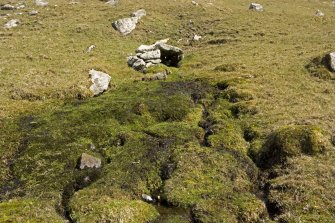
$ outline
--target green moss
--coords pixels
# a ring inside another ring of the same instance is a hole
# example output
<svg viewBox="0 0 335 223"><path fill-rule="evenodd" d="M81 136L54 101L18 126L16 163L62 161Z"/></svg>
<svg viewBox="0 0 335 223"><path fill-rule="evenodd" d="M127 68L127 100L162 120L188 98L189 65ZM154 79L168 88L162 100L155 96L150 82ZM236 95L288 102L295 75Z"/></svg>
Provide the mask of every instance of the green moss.
<svg viewBox="0 0 335 223"><path fill-rule="evenodd" d="M223 72L233 72L244 68L244 66L240 64L234 63L232 64L224 64L217 66L216 66L214 70L216 71Z"/></svg>
<svg viewBox="0 0 335 223"><path fill-rule="evenodd" d="M288 161L286 166L275 170L275 174L277 177L269 181L269 201L276 210L275 220L279 222L296 222L300 221L309 223L316 222L334 222L335 218L334 214L335 206L334 202L335 196L333 192L335 188L332 177L333 165L335 159L334 152L331 152L326 155L320 155L315 157L305 156L290 158Z"/></svg>
<svg viewBox="0 0 335 223"><path fill-rule="evenodd" d="M53 203L47 200L42 200L44 201L33 199L14 199L6 202L0 203L0 222L28 222L53 222L58 223L67 222L55 211Z"/></svg>
<svg viewBox="0 0 335 223"><path fill-rule="evenodd" d="M147 222L152 221L157 218L159 214L155 208L155 207L142 201L138 200L118 200L105 196L101 197L97 196L91 197L87 197L84 195L85 193L80 192L75 195L70 204L72 212L71 217L77 222L120 222L139 223L143 223Z"/></svg>
<svg viewBox="0 0 335 223"><path fill-rule="evenodd" d="M214 128L215 134L209 137L209 141L211 145L215 148L219 149L223 149L232 151L235 150L240 152L246 154L248 149L249 144L247 142L244 138L243 133L243 131L240 126L233 122L227 122L227 120L224 124L218 125L214 125Z"/></svg>
<svg viewBox="0 0 335 223"><path fill-rule="evenodd" d="M275 164L282 163L288 159L286 158L297 156L303 154L314 155L325 152L329 147L329 141L324 134L324 133L319 127L313 126L285 126L275 131L270 137L261 154L260 161L259 161L262 166L266 166L268 167Z"/></svg>

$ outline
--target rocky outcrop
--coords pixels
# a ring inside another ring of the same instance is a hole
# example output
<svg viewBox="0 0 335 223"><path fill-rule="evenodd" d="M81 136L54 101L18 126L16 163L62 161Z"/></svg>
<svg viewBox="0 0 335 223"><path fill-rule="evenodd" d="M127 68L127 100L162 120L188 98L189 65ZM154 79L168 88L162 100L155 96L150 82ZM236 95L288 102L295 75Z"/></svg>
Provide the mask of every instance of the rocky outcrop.
<svg viewBox="0 0 335 223"><path fill-rule="evenodd" d="M93 84L91 85L90 90L93 94L95 96L97 96L101 94L108 89L111 78L109 75L103 72L92 69L92 70L89 71L90 78Z"/></svg>
<svg viewBox="0 0 335 223"><path fill-rule="evenodd" d="M131 16L133 17L120 19L112 23L113 28L121 33L121 34L126 35L130 34L136 27L137 24L142 17L146 15L146 11L143 9L141 9L131 14Z"/></svg>
<svg viewBox="0 0 335 223"><path fill-rule="evenodd" d="M138 71L144 72L146 68L158 64L162 63L168 66L172 66L177 67L179 66L179 62L183 59L183 52L180 48L173 46L167 44L168 39L158 41L154 44L150 45L140 45L136 51L136 55L128 57L128 65L134 69Z"/></svg>
<svg viewBox="0 0 335 223"><path fill-rule="evenodd" d="M100 168L101 166L101 159L95 157L91 155L84 153L83 153L80 158L79 163L79 169L92 168Z"/></svg>

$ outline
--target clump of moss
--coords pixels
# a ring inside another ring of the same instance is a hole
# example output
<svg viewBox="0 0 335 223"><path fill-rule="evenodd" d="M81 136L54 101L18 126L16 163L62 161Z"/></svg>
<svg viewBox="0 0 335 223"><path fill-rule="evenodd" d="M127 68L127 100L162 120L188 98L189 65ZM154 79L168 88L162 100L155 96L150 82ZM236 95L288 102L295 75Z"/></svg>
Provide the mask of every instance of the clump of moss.
<svg viewBox="0 0 335 223"><path fill-rule="evenodd" d="M73 197L70 204L72 212L71 217L74 221L79 222L121 222L138 223L142 223L152 221L156 219L159 215L159 214L153 205L144 202L140 200L119 200L115 199L105 196L100 197L96 196L92 199L88 197L82 196L80 192Z"/></svg>
<svg viewBox="0 0 335 223"><path fill-rule="evenodd" d="M322 152L326 151L329 147L329 141L323 132L319 127L306 125L298 126L291 125L293 126L286 126L279 129L272 133L264 147L264 148L261 152L259 163L265 167L271 167L272 165L281 163L285 162L287 158L297 156L302 154L311 155L315 155Z"/></svg>
<svg viewBox="0 0 335 223"><path fill-rule="evenodd" d="M215 67L214 69L215 71L224 72L232 72L237 71L241 69L244 69L245 67L244 65L236 63L231 63L233 64L223 64Z"/></svg>
<svg viewBox="0 0 335 223"><path fill-rule="evenodd" d="M235 87L227 87L223 93L222 92L222 97L226 99L230 102L235 103L241 101L248 101L254 99L254 97L252 93L248 91L244 90L241 90Z"/></svg>
<svg viewBox="0 0 335 223"><path fill-rule="evenodd" d="M242 160L247 157L239 152L227 152L214 150L211 148L201 147L193 144L189 144L174 150L174 156L177 164L176 169L169 180L165 181L164 192L164 199L171 204L183 207L193 207L193 215L199 222L210 222L224 220L228 222L238 222L239 218L248 219L244 222L252 222L252 215L258 215L254 218L259 218L265 209L264 204L253 195L254 186L253 181L257 175L257 169L251 161L246 163Z"/></svg>
<svg viewBox="0 0 335 223"><path fill-rule="evenodd" d="M327 56L321 57L323 56L320 56L313 59L312 60L307 66L306 64L306 68L310 73L311 75L320 79L326 80L330 80L335 78L335 73L331 71L330 67L329 66L328 58Z"/></svg>
<svg viewBox="0 0 335 223"><path fill-rule="evenodd" d="M48 200L40 200L27 198L25 199L15 199L0 203L0 222L48 222L63 223L68 222L58 214L54 208L54 204Z"/></svg>
<svg viewBox="0 0 335 223"><path fill-rule="evenodd" d="M229 87L232 86L230 87L235 87L239 84L241 84L244 80L240 78L231 78L233 79L229 79L222 81L218 82L216 85L219 90L225 90Z"/></svg>

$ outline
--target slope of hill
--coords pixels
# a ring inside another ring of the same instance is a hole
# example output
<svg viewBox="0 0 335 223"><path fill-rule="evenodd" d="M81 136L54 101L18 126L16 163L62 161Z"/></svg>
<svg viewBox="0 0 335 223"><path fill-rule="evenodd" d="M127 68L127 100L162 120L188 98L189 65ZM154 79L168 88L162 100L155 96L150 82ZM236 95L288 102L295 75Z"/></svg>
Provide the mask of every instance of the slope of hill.
<svg viewBox="0 0 335 223"><path fill-rule="evenodd" d="M26 5L17 10L1 10L1 25L12 19L19 19L18 27L0 30L0 158L0 222L230 222L335 222L334 184L335 172L334 134L335 130L335 90L334 73L325 66L322 59L326 54L335 50L334 36L335 4L329 0L293 0L287 1L261 0L265 11L259 12L248 9L251 2L244 0L198 0L194 2L187 0L121 0L114 6L98 0L50 0L47 6L36 6L35 1L0 0L0 4ZM158 66L150 68L146 75L127 66L127 59L142 44L152 44L167 37L170 44L183 49L184 57L179 67ZM112 22L127 17L137 9L146 9L147 15L141 19L132 33L125 36L113 29ZM111 76L110 88L99 97L92 97L89 88L91 84L88 73L92 69L103 71ZM78 163L83 152L101 160L101 167L80 169ZM143 78L166 69L169 74L166 80L142 81ZM89 53L85 52L90 45L97 46ZM320 9L325 15L321 17L314 15ZM201 35L201 40L192 40L194 35ZM38 10L38 15L30 15L31 10Z"/></svg>

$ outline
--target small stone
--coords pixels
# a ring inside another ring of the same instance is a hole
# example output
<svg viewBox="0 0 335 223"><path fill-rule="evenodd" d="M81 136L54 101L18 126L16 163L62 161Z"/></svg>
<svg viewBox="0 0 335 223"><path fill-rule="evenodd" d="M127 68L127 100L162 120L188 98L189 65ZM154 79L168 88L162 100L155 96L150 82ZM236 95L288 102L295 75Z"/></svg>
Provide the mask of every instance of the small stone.
<svg viewBox="0 0 335 223"><path fill-rule="evenodd" d="M154 200L152 197L146 194L142 194L142 199L147 202L153 202Z"/></svg>
<svg viewBox="0 0 335 223"><path fill-rule="evenodd" d="M250 10L259 11L257 12L262 12L263 10L263 6L261 4L255 3L251 3L249 7Z"/></svg>
<svg viewBox="0 0 335 223"><path fill-rule="evenodd" d="M9 20L4 26L4 28L8 29L16 27L19 25L20 21L16 19L11 19L13 20Z"/></svg>
<svg viewBox="0 0 335 223"><path fill-rule="evenodd" d="M113 28L118 31L124 35L128 35L129 34L136 28L136 24L138 23L138 18L136 17L130 17L132 18L128 18L120 19L112 23Z"/></svg>
<svg viewBox="0 0 335 223"><path fill-rule="evenodd" d="M15 6L8 4L3 5L1 6L1 10L14 10L15 8Z"/></svg>
<svg viewBox="0 0 335 223"><path fill-rule="evenodd" d="M24 9L26 6L23 4L18 6L17 5L16 9Z"/></svg>
<svg viewBox="0 0 335 223"><path fill-rule="evenodd" d="M192 39L194 41L199 41L202 37L203 36L197 35L195 34Z"/></svg>
<svg viewBox="0 0 335 223"><path fill-rule="evenodd" d="M318 10L317 10L315 14L317 17L323 17L325 15L322 11Z"/></svg>
<svg viewBox="0 0 335 223"><path fill-rule="evenodd" d="M48 5L49 3L47 1L43 0L35 0L35 4L38 6L42 6L43 7Z"/></svg>
<svg viewBox="0 0 335 223"><path fill-rule="evenodd" d="M195 1L193 0L191 3L196 6L200 5Z"/></svg>
<svg viewBox="0 0 335 223"><path fill-rule="evenodd" d="M86 51L86 53L89 53L93 51L93 49L97 46L94 45L92 45L88 47Z"/></svg>
<svg viewBox="0 0 335 223"><path fill-rule="evenodd" d="M105 2L107 3L105 4L113 5L111 6L116 6L118 4L118 0L110 0Z"/></svg>
<svg viewBox="0 0 335 223"><path fill-rule="evenodd" d="M37 10L33 10L29 12L29 15L33 16L38 14L38 11Z"/></svg>
<svg viewBox="0 0 335 223"><path fill-rule="evenodd" d="M145 16L146 16L146 11L143 9L139 9L141 10L138 10L130 15L133 17L137 17L136 18L140 19Z"/></svg>
<svg viewBox="0 0 335 223"><path fill-rule="evenodd" d="M92 69L89 72L90 77L93 84L91 85L90 90L93 94L95 96L97 96L101 94L108 89L111 78L109 75L103 72Z"/></svg>
<svg viewBox="0 0 335 223"><path fill-rule="evenodd" d="M155 50L153 51L149 51L144 53L140 55L140 58L144 60L151 60L160 59L161 55L161 51L159 50Z"/></svg>
<svg viewBox="0 0 335 223"><path fill-rule="evenodd" d="M100 168L101 166L101 159L95 157L85 153L83 153L80 158L80 163L79 167L80 169L91 168Z"/></svg>
<svg viewBox="0 0 335 223"><path fill-rule="evenodd" d="M331 71L335 72L335 52L330 52L332 53L329 53L327 57L328 57L328 64L331 70Z"/></svg>
<svg viewBox="0 0 335 223"><path fill-rule="evenodd" d="M158 64L162 62L161 59L156 59L154 60L148 60L146 61L147 63Z"/></svg>

